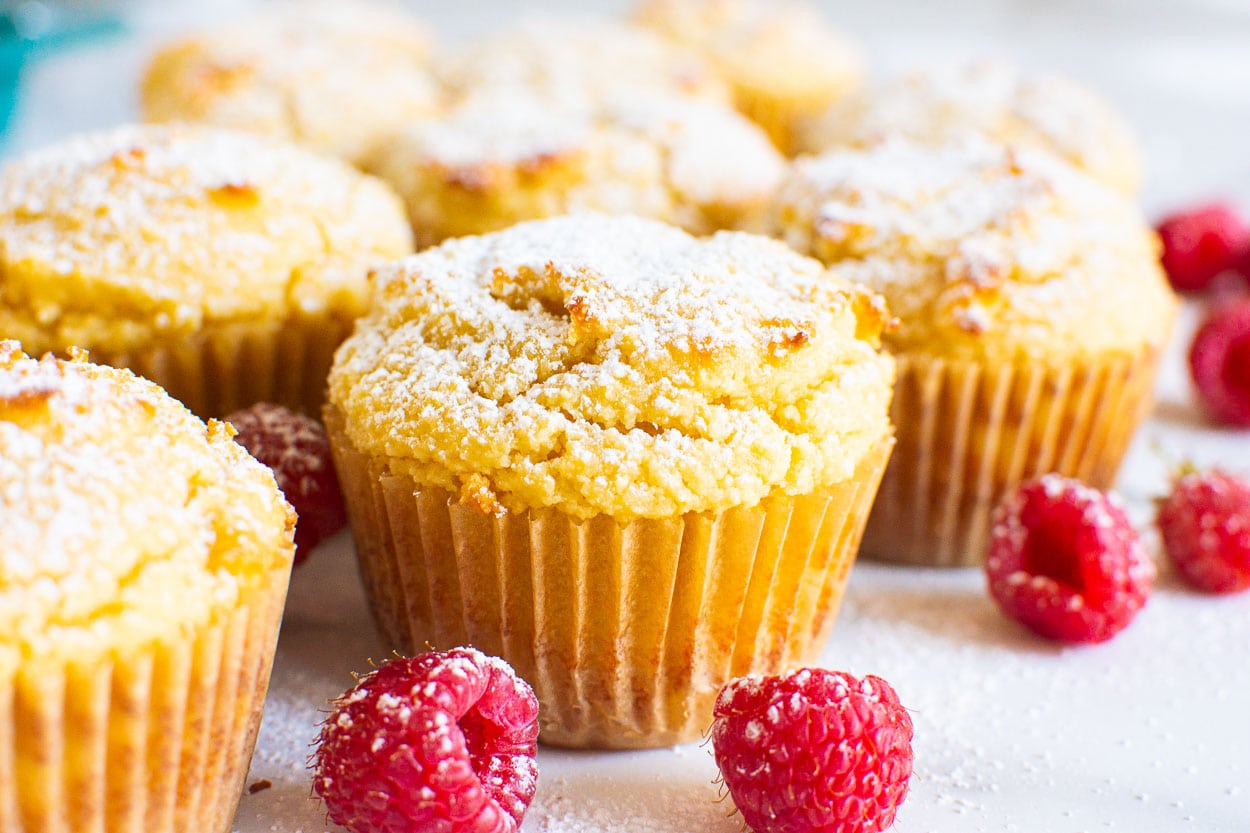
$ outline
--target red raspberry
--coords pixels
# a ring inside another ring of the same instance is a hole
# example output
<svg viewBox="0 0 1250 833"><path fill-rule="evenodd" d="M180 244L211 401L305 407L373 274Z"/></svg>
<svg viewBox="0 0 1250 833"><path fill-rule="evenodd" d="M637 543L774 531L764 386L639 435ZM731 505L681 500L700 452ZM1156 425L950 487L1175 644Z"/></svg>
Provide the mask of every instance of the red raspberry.
<svg viewBox="0 0 1250 833"><path fill-rule="evenodd" d="M844 672L813 668L770 677L740 677L725 685L716 702L711 733L714 755L727 789L747 825L757 833L876 833L890 826L906 794L913 763L913 722L887 681L870 675L860 680Z"/></svg>
<svg viewBox="0 0 1250 833"><path fill-rule="evenodd" d="M1213 593L1233 593L1250 589L1250 483L1219 470L1205 473L1188 473L1177 479L1169 496L1159 504L1157 519L1166 551L1182 576L1198 589Z"/></svg>
<svg viewBox="0 0 1250 833"><path fill-rule="evenodd" d="M532 689L504 662L468 647L392 660L359 680L356 686L337 699L322 727L313 761L315 791L325 801L331 820L355 833L515 833L534 794L537 781L536 749L538 704Z"/></svg>
<svg viewBox="0 0 1250 833"><path fill-rule="evenodd" d="M1245 282L1250 283L1250 240L1248 240L1243 248L1241 255L1234 264L1233 271Z"/></svg>
<svg viewBox="0 0 1250 833"><path fill-rule="evenodd" d="M1211 414L1221 422L1239 426L1250 426L1250 301L1242 300L1219 308L1208 317L1198 330L1190 347L1189 358L1191 373L1200 399Z"/></svg>
<svg viewBox="0 0 1250 833"><path fill-rule="evenodd" d="M1146 602L1155 574L1155 568L1118 498L1052 473L1022 486L998 506L994 514L986 567L990 593L1005 613L1044 637L1068 642L1089 643L1106 641L1127 626Z"/></svg>
<svg viewBox="0 0 1250 833"><path fill-rule="evenodd" d="M277 484L297 514L295 537L295 564L301 563L318 543L342 529L347 519L343 500L334 467L325 429L315 420L275 404L259 403L225 418L238 431L235 439L257 459L273 470Z"/></svg>
<svg viewBox="0 0 1250 833"><path fill-rule="evenodd" d="M1163 245L1162 264L1174 288L1186 292L1203 291L1218 274L1233 267L1235 260L1250 243L1250 230L1232 205L1213 203L1165 217L1159 224L1157 230Z"/></svg>

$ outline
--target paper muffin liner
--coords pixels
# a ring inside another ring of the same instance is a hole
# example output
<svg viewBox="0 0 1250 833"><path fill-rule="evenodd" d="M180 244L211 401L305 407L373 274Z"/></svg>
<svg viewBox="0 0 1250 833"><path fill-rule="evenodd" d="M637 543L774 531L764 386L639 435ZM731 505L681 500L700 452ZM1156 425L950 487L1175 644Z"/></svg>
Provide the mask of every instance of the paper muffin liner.
<svg viewBox="0 0 1250 833"><path fill-rule="evenodd" d="M1057 367L1036 363L994 365L905 355L899 357L892 415L899 444L884 478L864 536L863 556L871 559L937 566L978 566L984 563L992 511L1004 495L1023 481L1053 471L1102 489L1111 486L1135 430L1149 412L1160 350L1148 347L1136 355Z"/></svg>
<svg viewBox="0 0 1250 833"><path fill-rule="evenodd" d="M750 672L769 673L813 661L832 627L869 509L894 441L884 439L860 463L852 479L807 496L772 496L755 507L621 523L604 514L583 521L551 508L489 515L438 488L425 488L407 476L392 474L387 459L367 456L350 445L335 409L327 408L327 425L354 532L365 587L377 625L393 646L405 653L468 644L505 659L534 687L541 705L541 741L563 747L640 748L680 743L700 736L710 724L716 692L729 678Z"/></svg>
<svg viewBox="0 0 1250 833"><path fill-rule="evenodd" d="M225 833L230 830L257 733L272 664L286 588L285 573L221 620L199 628L180 642L176 638L110 657L95 664L25 661L0 680L0 831L7 833Z"/></svg>
<svg viewBox="0 0 1250 833"><path fill-rule="evenodd" d="M326 381L336 348L351 332L353 321L330 316L301 316L284 320L212 323L181 340L155 343L129 351L90 350L92 361L127 368L159 384L200 417L220 417L260 401L273 402L315 416L319 414L324 398Z"/></svg>

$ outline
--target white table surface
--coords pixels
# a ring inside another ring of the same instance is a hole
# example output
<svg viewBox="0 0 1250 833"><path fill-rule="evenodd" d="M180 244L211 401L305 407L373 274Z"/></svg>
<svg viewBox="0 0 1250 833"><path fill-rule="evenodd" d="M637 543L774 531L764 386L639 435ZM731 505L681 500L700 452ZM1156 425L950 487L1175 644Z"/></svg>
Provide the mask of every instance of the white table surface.
<svg viewBox="0 0 1250 833"><path fill-rule="evenodd" d="M841 617L821 662L859 674L876 673L891 681L915 719L915 775L894 829L900 833L998 831L1033 833L1153 832L1242 833L1250 830L1250 594L1216 599L1186 590L1165 565L1147 608L1126 631L1104 646L1063 648L1036 639L1001 616L985 593L980 572L904 569L861 563L854 569ZM1223 194L1250 208L1250 2L1231 0L1183 3L1154 0L911 3L891 0L831 8L832 15L865 42L875 71L881 75L925 61L992 55L1066 71L1102 90L1139 130L1151 170L1143 202L1150 214L1186 201ZM311 795L305 763L324 703L353 682L349 673L390 652L376 637L364 606L349 537L344 533L321 547L295 575L250 783L267 779L273 786L242 799L236 822L238 833L291 833L335 830ZM707 748L689 745L640 753L578 753L540 748L540 785L523 828L528 833L739 833L741 825L712 782L716 773ZM132 4L134 23L130 36L47 59L32 67L6 153L35 147L69 133L133 118L135 78L152 41L194 20L223 17L244 3L232 0L206 8L152 1ZM1158 412L1137 437L1119 483L1137 519L1146 525L1171 463L1188 457L1203 465L1218 462L1250 476L1250 433L1212 428L1194 407L1181 355L1196 313L1190 308L1160 378ZM462 36L496 23L528 4L463 2L413 4L442 29ZM622 8L622 3L578 4L570 0L544 8Z"/></svg>

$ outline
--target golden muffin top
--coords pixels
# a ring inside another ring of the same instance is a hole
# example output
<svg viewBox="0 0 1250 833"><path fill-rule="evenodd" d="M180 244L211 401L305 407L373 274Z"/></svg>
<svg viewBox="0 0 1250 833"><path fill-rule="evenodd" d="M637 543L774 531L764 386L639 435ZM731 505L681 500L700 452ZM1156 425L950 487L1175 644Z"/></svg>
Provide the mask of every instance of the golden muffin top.
<svg viewBox="0 0 1250 833"><path fill-rule="evenodd" d="M1086 87L1058 74L1027 74L1004 62L981 62L916 72L866 90L835 105L800 131L799 150L815 153L840 147L864 147L891 136L939 146L973 132L997 142L1045 150L1059 156L1124 194L1136 195L1143 175L1139 149L1130 128L1106 101Z"/></svg>
<svg viewBox="0 0 1250 833"><path fill-rule="evenodd" d="M796 161L773 209L774 231L799 251L816 256L844 278L863 283L884 296L903 324L886 339L894 349L968 358L1038 358L1062 361L1070 357L1119 351L1134 352L1147 345L1163 346L1176 304L1157 261L1157 240L1134 206L1123 196L1049 154L971 140L938 148L892 140L867 150L843 150Z"/></svg>
<svg viewBox="0 0 1250 833"><path fill-rule="evenodd" d="M272 318L302 313L335 312L355 316L367 302L367 268L411 252L411 238L401 204L385 185L338 162L274 140L216 128L181 125L126 126L75 138L19 159L0 171L0 334L21 339L32 352L78 345L115 350L194 332L206 322Z"/></svg>
<svg viewBox="0 0 1250 833"><path fill-rule="evenodd" d="M738 107L764 124L783 151L792 149L792 132L798 119L818 114L858 86L862 76L862 53L849 38L831 26L815 8L803 3L772 3L749 0L641 0L634 15L638 23L707 57L731 88Z"/></svg>
<svg viewBox="0 0 1250 833"><path fill-rule="evenodd" d="M234 609L255 586L269 586L290 568L294 517L269 472L233 441L230 426L214 421L206 425L156 385L125 371L86 362L28 358L15 341L0 342L0 669L23 660L46 658L81 661L179 636Z"/></svg>
<svg viewBox="0 0 1250 833"><path fill-rule="evenodd" d="M313 2L281 4L227 28L192 35L165 46L152 58L141 84L141 105L145 120L203 122L300 142L314 149L356 161L392 131L439 108L441 96L430 69L432 47L428 31L410 16L388 6L370 3L320 0Z"/></svg>
<svg viewBox="0 0 1250 833"><path fill-rule="evenodd" d="M668 41L639 26L613 20L549 15L529 18L502 34L484 37L449 52L440 62L440 76L451 97L462 99L490 93L528 93L550 102L583 103L622 93L647 92L687 95L728 102L729 90L704 57Z"/></svg>
<svg viewBox="0 0 1250 833"><path fill-rule="evenodd" d="M490 235L456 239L379 271L372 310L340 349L330 379L330 400L352 444L367 454L384 456L390 469L453 491L487 511L554 506L582 518L604 513L622 520L753 505L773 491L800 494L849 478L866 451L888 437L893 364L877 347L887 316L879 297L832 279L819 264L765 237L732 231L701 240L662 223L638 218L580 215L530 222Z"/></svg>
<svg viewBox="0 0 1250 833"><path fill-rule="evenodd" d="M698 233L762 222L763 213L784 172L784 160L759 128L724 104L654 92L611 95L597 102L552 102L528 94L479 96L468 100L444 118L418 123L380 150L371 167L404 197L419 244L433 244L449 237L497 230L517 222L578 210L637 214L671 222Z"/></svg>

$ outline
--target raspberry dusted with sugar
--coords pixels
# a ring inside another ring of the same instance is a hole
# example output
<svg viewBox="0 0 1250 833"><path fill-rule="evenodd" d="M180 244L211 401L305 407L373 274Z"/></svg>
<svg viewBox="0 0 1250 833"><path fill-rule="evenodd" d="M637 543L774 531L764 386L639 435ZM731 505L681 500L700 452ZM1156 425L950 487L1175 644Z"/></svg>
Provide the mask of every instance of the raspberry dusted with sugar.
<svg viewBox="0 0 1250 833"><path fill-rule="evenodd" d="M1177 479L1170 495L1159 503L1157 520L1167 554L1183 577L1196 588L1210 593L1233 593L1250 589L1250 483L1219 470L1203 473L1187 473Z"/></svg>
<svg viewBox="0 0 1250 833"><path fill-rule="evenodd" d="M536 751L538 703L531 688L504 662L468 647L389 661L335 701L334 709L323 724L313 760L316 771L313 788L326 804L331 819L354 833L515 833L534 794L537 781Z"/></svg>
<svg viewBox="0 0 1250 833"><path fill-rule="evenodd" d="M262 463L272 469L278 486L297 514L295 564L301 563L318 543L342 529L346 522L346 514L325 430L320 424L311 418L271 403L259 403L225 418L238 431L235 439Z"/></svg>
<svg viewBox="0 0 1250 833"><path fill-rule="evenodd" d="M911 718L886 680L870 675L861 680L843 672L812 668L769 677L741 677L725 685L717 699L711 733L714 755L726 787L748 826L756 833L876 833L890 826L907 791L913 763Z"/></svg>
<svg viewBox="0 0 1250 833"><path fill-rule="evenodd" d="M1117 497L1051 473L1024 485L1000 504L994 515L986 567L990 592L1004 612L1040 635L1065 642L1090 643L1106 641L1128 625L1147 600L1156 570Z"/></svg>
<svg viewBox="0 0 1250 833"><path fill-rule="evenodd" d="M1179 291L1196 292L1204 290L1218 274L1235 266L1238 258L1250 245L1250 230L1234 207L1221 203L1215 203L1168 216L1159 223L1157 230L1163 245L1161 261L1173 287Z"/></svg>
<svg viewBox="0 0 1250 833"><path fill-rule="evenodd" d="M1250 300L1241 300L1218 309L1207 318L1195 335L1189 353L1190 370L1200 399L1214 417L1224 423L1240 426L1250 426Z"/></svg>

